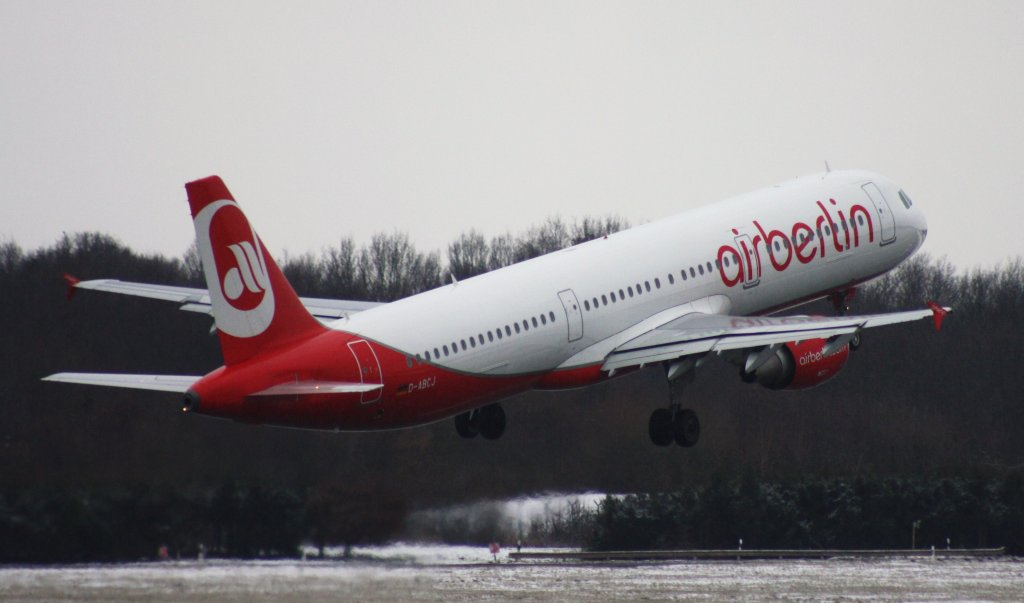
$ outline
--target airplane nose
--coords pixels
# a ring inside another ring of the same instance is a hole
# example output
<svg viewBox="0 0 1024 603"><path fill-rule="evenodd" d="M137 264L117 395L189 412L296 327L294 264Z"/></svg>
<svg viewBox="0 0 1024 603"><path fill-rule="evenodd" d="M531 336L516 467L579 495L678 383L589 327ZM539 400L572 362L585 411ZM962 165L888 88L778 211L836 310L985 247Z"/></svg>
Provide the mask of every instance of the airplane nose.
<svg viewBox="0 0 1024 603"><path fill-rule="evenodd" d="M906 225L910 227L917 236L917 249L923 244L927 236L928 230L926 217L919 207L914 205L914 203L904 191L902 189L897 193L906 209Z"/></svg>

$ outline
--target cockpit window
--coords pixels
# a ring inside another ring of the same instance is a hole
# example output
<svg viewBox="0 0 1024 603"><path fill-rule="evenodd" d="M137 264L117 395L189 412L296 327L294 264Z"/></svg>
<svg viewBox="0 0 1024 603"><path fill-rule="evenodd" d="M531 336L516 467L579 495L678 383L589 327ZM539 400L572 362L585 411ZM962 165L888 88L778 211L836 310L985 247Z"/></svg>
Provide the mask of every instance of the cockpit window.
<svg viewBox="0 0 1024 603"><path fill-rule="evenodd" d="M912 201L906 193L901 189L898 194L902 202L907 209L910 209L912 205Z"/></svg>

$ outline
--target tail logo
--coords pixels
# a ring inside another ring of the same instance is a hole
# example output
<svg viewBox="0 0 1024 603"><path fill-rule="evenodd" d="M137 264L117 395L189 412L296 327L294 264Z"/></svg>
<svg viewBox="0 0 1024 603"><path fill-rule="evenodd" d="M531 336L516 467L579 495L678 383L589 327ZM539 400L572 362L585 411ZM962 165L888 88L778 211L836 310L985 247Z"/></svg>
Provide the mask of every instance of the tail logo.
<svg viewBox="0 0 1024 603"><path fill-rule="evenodd" d="M253 337L262 333L269 327L274 315L275 301L262 245L244 215L233 201L221 200L206 206L194 219L197 236L197 245L202 261L217 327L223 332L239 338Z"/></svg>
<svg viewBox="0 0 1024 603"><path fill-rule="evenodd" d="M245 311L245 308L236 305L245 293L260 295L269 290L269 279L262 256L258 255L252 242L246 240L226 247L233 253L236 266L229 269L221 282L223 293L231 305L237 309Z"/></svg>

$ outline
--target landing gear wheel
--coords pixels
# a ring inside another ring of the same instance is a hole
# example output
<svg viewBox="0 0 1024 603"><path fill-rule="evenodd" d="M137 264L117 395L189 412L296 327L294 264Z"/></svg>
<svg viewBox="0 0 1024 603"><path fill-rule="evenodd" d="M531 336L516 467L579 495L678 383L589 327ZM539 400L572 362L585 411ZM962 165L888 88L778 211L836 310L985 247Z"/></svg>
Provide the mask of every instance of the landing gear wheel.
<svg viewBox="0 0 1024 603"><path fill-rule="evenodd" d="M478 424L473 415L478 411L471 411L460 414L455 417L455 424L456 430L459 436L466 439L474 438L479 432Z"/></svg>
<svg viewBox="0 0 1024 603"><path fill-rule="evenodd" d="M849 344L850 350L855 351L859 349L862 343L861 339L861 335L857 332L851 340Z"/></svg>
<svg viewBox="0 0 1024 603"><path fill-rule="evenodd" d="M482 408L477 411L478 415L479 432L483 438L490 440L499 439L504 432L506 425L506 415L500 404L492 404Z"/></svg>
<svg viewBox="0 0 1024 603"><path fill-rule="evenodd" d="M684 409L677 412L672 418L672 435L674 440L679 446L687 448L694 446L699 441L700 431L700 424L697 415L693 410L688 409Z"/></svg>
<svg viewBox="0 0 1024 603"><path fill-rule="evenodd" d="M651 440L655 445L664 447L670 445L673 440L673 430L672 413L667 409L661 408L656 410L651 414L649 422L649 435Z"/></svg>

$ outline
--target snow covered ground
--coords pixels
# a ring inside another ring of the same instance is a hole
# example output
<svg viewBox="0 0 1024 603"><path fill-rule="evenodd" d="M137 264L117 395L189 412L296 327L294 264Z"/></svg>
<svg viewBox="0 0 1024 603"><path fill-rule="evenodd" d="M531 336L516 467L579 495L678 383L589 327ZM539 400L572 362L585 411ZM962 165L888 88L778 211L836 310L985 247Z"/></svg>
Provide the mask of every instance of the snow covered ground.
<svg viewBox="0 0 1024 603"><path fill-rule="evenodd" d="M750 601L843 600L904 601L1024 601L1024 560L913 559L802 561L682 562L651 564L619 563L512 563L503 552L495 564L486 548L408 545L356 549L356 561L204 561L49 567L0 567L0 601L182 601L397 601L558 600L591 601L645 600L704 601L731 600Z"/></svg>

